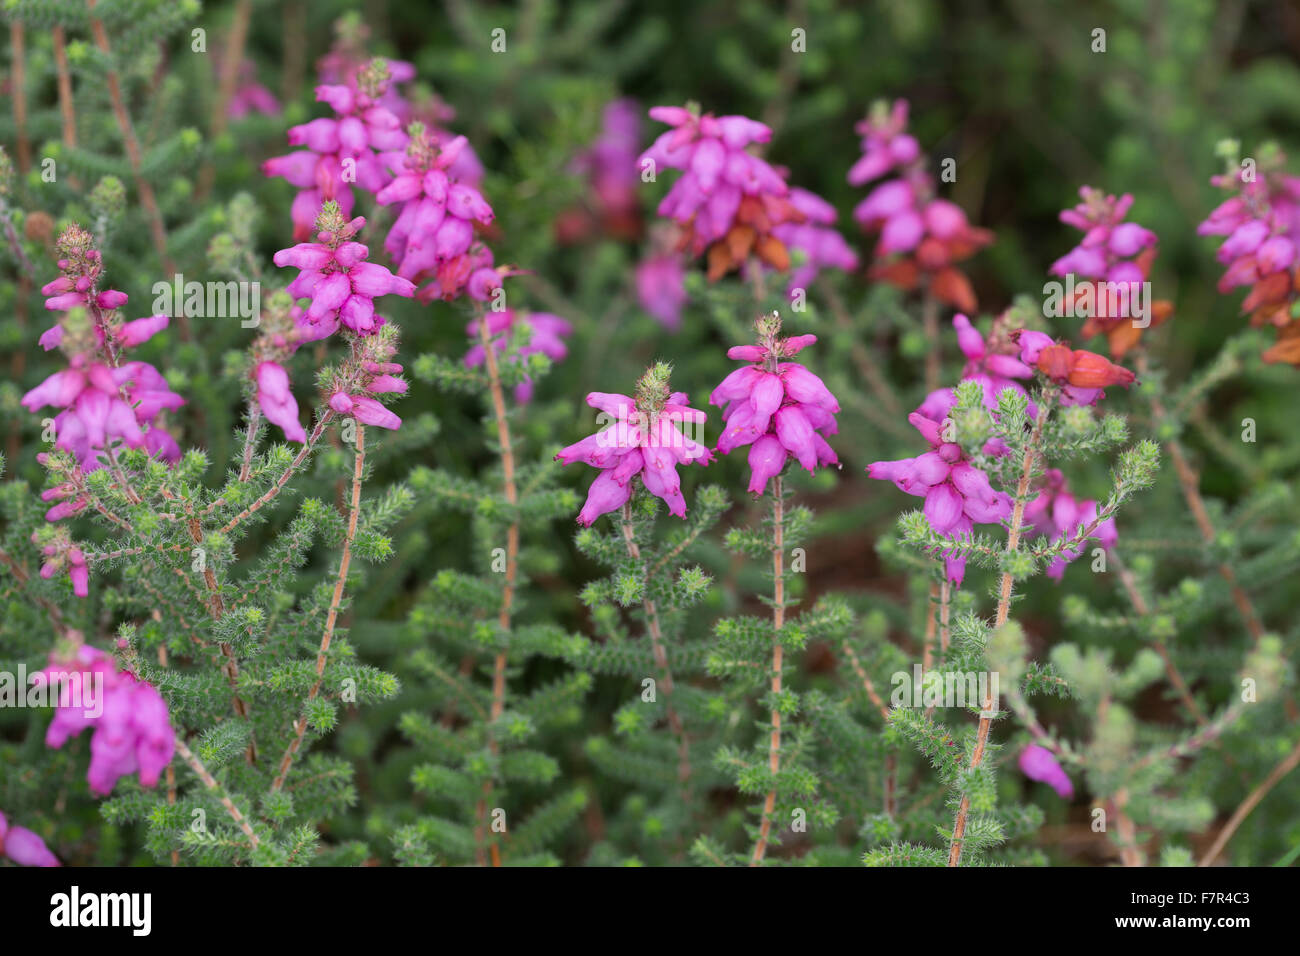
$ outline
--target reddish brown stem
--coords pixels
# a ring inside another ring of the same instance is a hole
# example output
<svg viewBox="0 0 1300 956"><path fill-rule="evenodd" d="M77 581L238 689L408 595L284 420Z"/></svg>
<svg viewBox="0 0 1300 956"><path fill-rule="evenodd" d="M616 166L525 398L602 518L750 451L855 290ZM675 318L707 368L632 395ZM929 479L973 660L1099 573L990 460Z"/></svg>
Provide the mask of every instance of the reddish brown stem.
<svg viewBox="0 0 1300 956"><path fill-rule="evenodd" d="M1010 552L1018 549L1031 480L1044 426L1056 397L1055 393L1047 393L1041 397L1035 427L1025 451L1008 533L1006 550ZM984 701L977 731L976 744L971 756L970 769L975 770L982 764L988 741L992 718L993 701L990 695ZM970 802L968 794L963 794L955 819L948 866L955 867L959 865ZM1008 619L1014 581L1010 572L1003 572L1001 579L994 629L1003 627Z"/></svg>
<svg viewBox="0 0 1300 956"><path fill-rule="evenodd" d="M678 742L678 780L682 793L683 807L689 807L693 799L690 782L692 772L688 739L681 719L673 704L675 685L668 656L656 605L651 599L643 602L647 633L650 639L654 662L660 674L659 684L664 693L666 714L670 730ZM635 537L630 503L625 503L622 510L622 530L628 555L635 561L640 561L641 553Z"/></svg>
<svg viewBox="0 0 1300 956"><path fill-rule="evenodd" d="M56 67L58 95L62 117L62 139L66 146L75 148L77 144L77 129L71 76L66 51L66 41L64 29L61 25L55 25L52 29L53 50Z"/></svg>
<svg viewBox="0 0 1300 956"><path fill-rule="evenodd" d="M776 702L782 692L783 672L783 648L781 631L784 625L784 565L783 488L782 479L779 475L774 478L772 556L774 580L773 617L773 643L770 690L774 699L770 717L769 756L769 772L773 779L764 801L759 832L749 866L759 866L763 861L770 838L777 791L776 779L780 769L782 716Z"/></svg>
<svg viewBox="0 0 1300 956"><path fill-rule="evenodd" d="M354 468L351 489L350 509L330 606L320 644L316 664L316 678L308 694L304 707L319 696L330 647L338 618L350 566L352 545L355 539L360 509L360 499L365 459L364 426L358 421L356 427ZM307 718L304 712L295 723L295 734L281 759L277 775L272 784L272 792L282 789L295 757L301 747L307 727Z"/></svg>
<svg viewBox="0 0 1300 956"><path fill-rule="evenodd" d="M507 408L494 344L492 340L487 317L483 315L479 322L480 341L484 350L503 472L503 492L512 511L512 519L507 531L505 578L498 618L498 623L503 635L508 636L511 630L513 601L516 587L520 529L517 512L518 500L512 442L507 415ZM505 704L508 655L504 649L495 654L493 666L492 696L488 720L492 725L502 716ZM484 866L483 851L487 827L486 818L493 787L491 777L483 782L483 793L477 809L478 827L479 863ZM501 866L500 845L494 840L489 847L493 866ZM495 737L489 734L489 749L494 758L498 754L499 746Z"/></svg>
<svg viewBox="0 0 1300 956"><path fill-rule="evenodd" d="M10 33L12 62L10 86L14 117L17 148L16 155L19 173L25 174L31 167L31 148L27 130L27 106L25 86L25 35L23 22L15 18L10 24Z"/></svg>
<svg viewBox="0 0 1300 956"><path fill-rule="evenodd" d="M231 817L248 838L252 849L257 850L260 840L246 818L199 759L188 747L183 739L178 734L175 744L176 751L196 774L208 789L218 793L218 799Z"/></svg>
<svg viewBox="0 0 1300 956"><path fill-rule="evenodd" d="M1223 851L1229 841L1246 818L1264 798L1272 788L1300 764L1300 741L1296 746L1280 761L1260 784L1254 788L1236 809L1211 845L1202 856L1198 865L1204 867L1211 865Z"/></svg>

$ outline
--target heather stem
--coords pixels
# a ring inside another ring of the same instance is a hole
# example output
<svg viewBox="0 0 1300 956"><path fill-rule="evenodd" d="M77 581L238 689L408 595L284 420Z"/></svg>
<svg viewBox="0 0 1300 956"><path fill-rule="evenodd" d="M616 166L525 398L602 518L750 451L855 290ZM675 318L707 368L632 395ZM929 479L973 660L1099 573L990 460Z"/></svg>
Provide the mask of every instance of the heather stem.
<svg viewBox="0 0 1300 956"><path fill-rule="evenodd" d="M242 462L239 477L239 482L245 482L249 480L253 455L255 448L257 431L260 421L260 405L254 401L250 401L248 412L248 422L246 430Z"/></svg>
<svg viewBox="0 0 1300 956"><path fill-rule="evenodd" d="M1207 545L1212 545L1216 537L1216 531L1200 492L1198 476L1188 460L1185 452L1177 438L1171 438L1165 443L1174 464L1181 490L1203 539ZM1226 562L1220 562L1217 567L1218 572L1227 584L1234 603L1253 641L1257 646L1264 630L1259 617L1250 599L1238 582L1234 569ZM1169 421L1169 415L1159 397L1153 395L1150 406L1158 423ZM1147 373L1149 367L1146 354L1139 352L1136 365L1139 377Z"/></svg>
<svg viewBox="0 0 1300 956"><path fill-rule="evenodd" d="M71 79L66 52L65 32L63 25L55 25L52 29L53 48L56 65L58 95L62 116L62 134L64 145L75 148L77 142L77 130Z"/></svg>
<svg viewBox="0 0 1300 956"><path fill-rule="evenodd" d="M1176 666L1163 638L1154 641L1154 648L1163 661L1167 677L1179 696L1184 705L1192 715L1198 724L1208 724L1208 719L1192 695L1181 673ZM1112 553L1111 558L1123 586L1139 618L1146 618L1150 613L1150 608L1131 571L1120 559L1118 554Z"/></svg>
<svg viewBox="0 0 1300 956"><path fill-rule="evenodd" d="M480 340L484 351L503 473L503 490L512 514L507 536L505 577L498 620L503 636L508 636L511 628L513 600L516 587L520 531L514 457L504 394L495 350L486 315L479 319ZM504 712L506 692L507 651L501 650L496 654L493 665L492 698L488 721L493 725ZM479 864L484 865L482 847L486 837L486 815L493 788L490 778L483 782L483 794L477 809L478 823ZM494 841L490 847L492 866L501 866L499 845ZM499 753L498 741L489 733L489 749L493 757Z"/></svg>
<svg viewBox="0 0 1300 956"><path fill-rule="evenodd" d="M1236 809L1225 826L1221 829L1214 842L1201 858L1198 865L1204 867L1211 865L1219 855L1245 819L1275 785L1300 764L1300 741L1268 775L1243 801Z"/></svg>
<svg viewBox="0 0 1300 956"><path fill-rule="evenodd" d="M218 798L231 817L248 838L252 849L257 850L260 840L246 818L199 759L188 747L180 735L176 735L175 749L209 790L217 792Z"/></svg>
<svg viewBox="0 0 1300 956"><path fill-rule="evenodd" d="M769 769L772 781L765 798L759 832L750 865L757 866L763 862L769 840L775 806L777 785L776 780L780 770L781 724L779 700L782 690L783 662L783 648L781 632L784 625L784 520L782 479L779 475L774 478L772 555L774 582L773 611L773 649L770 687L773 703L770 714Z"/></svg>
<svg viewBox="0 0 1300 956"><path fill-rule="evenodd" d="M660 674L660 686L664 692L666 714L670 729L678 743L678 779L682 792L683 807L689 807L691 802L691 768L689 742L684 729L684 725L672 702L675 686L665 645L660 621L654 601L645 599L643 606L646 617L646 625L651 644L653 657ZM622 510L622 531L629 556L636 562L641 558L640 548L636 542L630 502L624 504Z"/></svg>
<svg viewBox="0 0 1300 956"><path fill-rule="evenodd" d="M227 533L271 501L279 494L315 448L327 424L334 416L333 410L326 407L310 435L293 460L269 490L224 525L220 530L222 534Z"/></svg>
<svg viewBox="0 0 1300 956"><path fill-rule="evenodd" d="M1044 427L1057 397L1056 390L1049 390L1041 396L1033 432L1024 452L1021 472L1008 531L1006 552L1015 552L1019 547L1025 508L1028 502L1029 490L1040 448ZM992 719L993 700L990 695L983 702L975 746L971 757L970 770L974 771L981 765L987 746ZM963 793L954 823L948 866L953 867L959 866L970 801L968 793ZM1001 578L998 603L994 626L995 630L1005 625L1008 619L1014 580L1010 571L1004 571Z"/></svg>
<svg viewBox="0 0 1300 956"><path fill-rule="evenodd" d="M946 575L940 585L939 634L941 659L945 659L949 648L951 636L950 620L952 589L951 583Z"/></svg>
<svg viewBox="0 0 1300 956"><path fill-rule="evenodd" d="M356 422L354 468L351 487L350 510L331 602L318 651L315 681L308 694L305 704L310 704L319 694L323 681L323 675L345 588L351 559L351 549L356 536L360 507L360 499L365 460L364 425ZM280 762L279 769L271 788L272 792L282 789L295 757L302 744L307 726L307 718L305 712L295 723L296 732Z"/></svg>
<svg viewBox="0 0 1300 956"><path fill-rule="evenodd" d="M27 129L27 105L25 91L25 45L24 26L21 20L13 19L10 24L11 53L12 61L10 85L16 131L17 148L16 153L19 172L24 174L29 170L31 159L31 149Z"/></svg>

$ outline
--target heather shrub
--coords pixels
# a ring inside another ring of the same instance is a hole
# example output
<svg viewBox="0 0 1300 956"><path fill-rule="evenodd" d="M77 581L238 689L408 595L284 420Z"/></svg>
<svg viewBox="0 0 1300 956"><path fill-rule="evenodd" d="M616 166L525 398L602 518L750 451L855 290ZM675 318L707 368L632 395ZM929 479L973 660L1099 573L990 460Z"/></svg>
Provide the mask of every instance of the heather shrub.
<svg viewBox="0 0 1300 956"><path fill-rule="evenodd" d="M1290 397L1300 365L1300 174L1285 153L1300 109L1296 67L1271 7L1172 3L1166 17L1123 3L1105 17L1019 5L1006 22L952 4L648 5L449 5L15 0L6 4L8 109L0 119L0 327L7 373L0 387L0 857L17 865L825 865L829 866L1291 864L1300 835L1291 580L1300 562Z"/></svg>

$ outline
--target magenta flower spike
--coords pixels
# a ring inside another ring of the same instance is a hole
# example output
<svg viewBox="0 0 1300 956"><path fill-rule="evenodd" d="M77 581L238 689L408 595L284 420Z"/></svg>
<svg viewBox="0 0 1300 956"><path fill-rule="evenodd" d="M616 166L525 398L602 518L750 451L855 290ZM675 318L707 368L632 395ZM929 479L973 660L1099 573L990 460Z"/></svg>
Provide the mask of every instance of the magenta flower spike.
<svg viewBox="0 0 1300 956"><path fill-rule="evenodd" d="M723 407L724 428L716 449L723 454L748 444L751 475L748 490L755 494L763 494L770 479L778 476L791 456L810 473L820 466L839 465L838 458L824 436L837 434L838 401L819 377L799 363L783 361L817 341L813 334L780 339L781 319L776 312L757 321L759 344L730 348L727 357L751 363L730 373L713 391L709 403Z"/></svg>
<svg viewBox="0 0 1300 956"><path fill-rule="evenodd" d="M1068 776L1050 750L1036 744L1032 744L1025 747L1021 752L1018 759L1020 770L1030 779L1048 784L1062 799L1071 800L1074 795L1074 788Z"/></svg>
<svg viewBox="0 0 1300 956"><path fill-rule="evenodd" d="M4 857L21 866L48 867L58 867L62 864L49 849L39 836L26 828L9 824L4 812L0 810L0 857Z"/></svg>
<svg viewBox="0 0 1300 956"><path fill-rule="evenodd" d="M491 256L481 244L475 244L475 224L486 225L493 221L494 212L476 186L456 180L453 171L468 142L462 135L441 144L421 123L412 126L401 173L375 195L380 205L402 204L400 211L385 240L385 248L398 264L398 274L418 284L433 280L420 293L421 300L452 299L463 293L477 269L491 269Z"/></svg>
<svg viewBox="0 0 1300 956"><path fill-rule="evenodd" d="M694 257L708 252L708 276L711 282L755 259L780 271L789 268L788 249L772 230L779 223L803 221L804 216L791 201L789 187L778 170L746 149L749 145L769 142L772 132L766 125L741 115L714 116L693 105L687 107L659 106L649 109L650 118L670 126L641 156L637 163L659 169L676 169L682 172L658 207L658 216L676 221L681 231L681 243Z"/></svg>
<svg viewBox="0 0 1300 956"><path fill-rule="evenodd" d="M338 203L326 202L316 220L318 232L315 242L300 243L276 253L273 260L277 266L298 268L299 274L286 289L296 299L308 298L312 302L305 314L306 321L314 325L341 323L357 334L364 335L373 332L384 320L375 315L374 299L391 293L408 298L414 296L415 288L411 280L392 274L385 266L365 261L369 255L369 248L353 239L365 224L363 216L345 222Z"/></svg>
<svg viewBox="0 0 1300 956"><path fill-rule="evenodd" d="M1074 536L1080 526L1086 527L1096 520L1098 512L1098 502L1090 499L1077 500L1068 488L1063 474L1058 469L1049 469L1042 478L1043 486L1036 496L1025 505L1023 529L1026 533L1037 530L1049 536L1053 542ZM1101 523L1090 537L1108 551L1117 543L1118 537L1115 521L1111 518ZM1066 567L1083 553L1082 547L1067 551L1052 561L1046 573L1055 580L1061 580Z"/></svg>
<svg viewBox="0 0 1300 956"><path fill-rule="evenodd" d="M930 444L930 450L914 458L870 463L867 469L870 478L891 481L904 492L924 499L923 513L935 533L953 537L971 533L975 524L997 523L1011 516L1013 502L1009 496L993 489L987 475L968 461L960 445L944 440L941 423L914 411L907 419ZM960 585L964 575L965 557L946 551L944 555L947 577L955 585Z"/></svg>
<svg viewBox="0 0 1300 956"><path fill-rule="evenodd" d="M60 277L44 286L47 309L64 313L59 323L40 338L45 349L60 348L68 359L69 368L56 372L22 396L21 402L31 413L50 406L61 410L54 418L56 436L55 448L73 453L83 473L104 467L109 449L115 445L144 450L166 461L177 461L180 456L176 441L154 422L163 410L174 410L184 405L186 400L171 391L161 373L153 365L140 361L124 361L124 351L144 343L167 327L168 316L157 315L126 322L120 321L116 310L127 303L127 295L115 290L98 290L102 260L90 234L73 224L58 239ZM80 504L69 503L51 510L50 521L79 510ZM55 489L44 500L67 496Z"/></svg>
<svg viewBox="0 0 1300 956"><path fill-rule="evenodd" d="M1021 382L1033 378L1034 370L1017 356L1018 348L1014 343L1002 336L992 336L988 339L977 330L965 314L959 313L953 317L953 325L956 330L959 348L967 360L962 375L962 381L978 381L983 389L985 406L991 411L997 411L999 393L1008 388L1028 397L1028 393ZM955 389L948 387L930 393L917 411L931 420L941 422L956 402ZM1032 418L1037 413L1031 401L1029 414Z"/></svg>
<svg viewBox="0 0 1300 956"><path fill-rule="evenodd" d="M142 786L154 787L174 754L175 738L166 702L154 687L126 671L119 671L112 656L88 645L78 646L72 659L62 659L53 654L43 673L59 694L55 715L47 731L46 744L55 750L87 728L92 730L90 763L87 778L93 793L109 795L119 778L137 773Z"/></svg>
<svg viewBox="0 0 1300 956"><path fill-rule="evenodd" d="M633 497L633 479L639 477L644 488L667 503L671 513L684 519L687 505L680 489L677 465L708 464L713 455L703 444L683 432L679 426L687 426L698 434L707 418L706 413L690 407L686 393L668 391L669 366L661 362L647 371L638 382L635 398L623 394L592 392L586 398L588 405L599 410L606 427L559 452L554 458L566 464L582 462L602 470L590 487L587 500L577 518L579 525L590 526L599 516L619 509Z"/></svg>
<svg viewBox="0 0 1300 956"><path fill-rule="evenodd" d="M543 354L556 362L563 360L569 352L563 339L573 333L573 326L566 320L550 313L518 311L508 309L498 312L487 312L486 319L494 353L499 354L505 349L511 330L521 324L529 329L529 342L516 352L521 359L533 354ZM467 367L476 368L485 362L485 349L481 343L473 345L463 359ZM533 394L532 378L525 377L524 381L515 387L514 394L517 401L523 404L530 402ZM480 320L474 319L466 325L467 336L478 342Z"/></svg>
<svg viewBox="0 0 1300 956"><path fill-rule="evenodd" d="M307 434L300 422L297 402L291 391L288 373L279 361L303 343L326 338L343 326L362 340L372 339L387 320L375 312L375 299L388 293L410 298L416 291L413 283L368 260L369 249L354 238L365 223L364 217L345 222L339 204L327 201L316 220L317 240L277 251L273 259L277 266L299 268L299 275L286 287L291 297L310 299L310 306L297 312L292 336L263 337L261 359L253 367L257 403L268 420L279 426L290 441L306 442ZM401 419L365 393L385 390L372 388L371 380L362 375L352 391L335 391L328 400L336 413L351 415L361 422L395 430ZM392 356L389 348L382 361Z"/></svg>
<svg viewBox="0 0 1300 956"><path fill-rule="evenodd" d="M352 72L353 82L346 84L324 84L316 87L316 100L327 103L337 115L333 118L320 118L288 129L289 145L306 147L301 151L268 160L261 166L264 175L283 178L300 190L291 207L295 239L305 239L311 234L318 210L324 202L335 201L345 217L350 216L354 202L352 182L371 193L377 193L392 179L389 169L397 165L408 140L397 115L380 102L393 81L389 64L377 59Z"/></svg>

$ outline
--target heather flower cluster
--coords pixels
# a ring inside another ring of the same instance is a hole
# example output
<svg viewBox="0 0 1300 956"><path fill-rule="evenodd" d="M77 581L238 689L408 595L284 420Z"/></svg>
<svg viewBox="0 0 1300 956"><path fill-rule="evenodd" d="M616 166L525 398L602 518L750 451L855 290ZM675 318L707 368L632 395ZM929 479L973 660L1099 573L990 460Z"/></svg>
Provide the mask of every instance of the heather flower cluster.
<svg viewBox="0 0 1300 956"><path fill-rule="evenodd" d="M375 299L388 293L410 298L416 290L413 283L368 260L369 248L354 239L366 222L362 216L345 222L339 205L331 200L322 210L317 220L316 242L301 243L276 253L273 260L277 266L299 268L299 275L287 285L287 293L295 299L310 299L310 305L296 316L294 329L286 333L272 326L254 345L253 379L256 386L256 400L267 419L281 428L290 441L306 442L306 434L299 420L298 404L292 393L288 374L281 362L305 342L324 339L343 327L360 338L376 334L385 324L385 318L375 313ZM382 416L370 403L379 404L363 394L360 409L372 411L383 427L396 428L398 421L390 412ZM331 397L332 406L344 400Z"/></svg>
<svg viewBox="0 0 1300 956"><path fill-rule="evenodd" d="M576 174L585 177L589 187L588 208L574 209L561 214L556 221L557 238L564 243L577 242L597 232L614 238L636 239L641 227L638 190L640 183L638 160L641 142L639 109L634 101L623 98L612 101L605 106L602 116L602 130L598 139L575 157L570 169Z"/></svg>
<svg viewBox="0 0 1300 956"><path fill-rule="evenodd" d="M1198 234L1225 236L1216 256L1227 268L1218 283L1218 290L1225 294L1238 287L1250 287L1240 309L1249 315L1252 326L1270 325L1278 329L1278 342L1262 354L1265 361L1300 365L1300 325L1292 315L1300 282L1298 246L1300 239L1300 178L1285 173L1285 154L1273 149L1254 170L1232 163L1228 172L1211 178L1213 185L1236 193L1216 207L1198 227Z"/></svg>
<svg viewBox="0 0 1300 956"><path fill-rule="evenodd" d="M1001 319L995 320L992 330L987 340L965 315L959 312L953 319L959 348L967 360L961 376L961 381L977 381L982 387L985 406L991 411L997 411L998 395L1007 388L1027 397L1027 392L1022 382L1033 377L1034 370L1018 357L1019 350L1009 335L1003 332ZM941 422L956 403L955 390L949 386L930 393L916 411L932 421Z"/></svg>
<svg viewBox="0 0 1300 956"><path fill-rule="evenodd" d="M1098 501L1090 499L1079 500L1069 491L1064 475L1057 469L1048 469L1043 476L1038 494L1025 506L1023 527L1026 533L1036 530L1045 535L1054 543L1068 538L1073 539L1079 530L1091 527L1098 517ZM1109 550L1117 543L1118 534L1113 517L1100 522L1088 537L1097 540L1104 549ZM1046 572L1050 578L1062 580L1066 566L1082 554L1081 547L1066 551L1052 560Z"/></svg>
<svg viewBox="0 0 1300 956"><path fill-rule="evenodd" d="M915 138L907 133L908 103L899 99L891 106L879 100L855 129L862 137L863 156L849 169L848 182L858 187L892 173L894 177L877 184L855 209L853 215L865 231L879 234L874 256L873 276L907 291L919 289L939 301L967 313L975 310L977 303L968 278L955 266L993 241L991 232L971 226L964 211L952 202L936 197L936 183Z"/></svg>
<svg viewBox="0 0 1300 956"><path fill-rule="evenodd" d="M999 523L1011 516L1012 502L1009 496L992 488L988 475L969 461L960 445L944 439L942 425L914 411L907 419L930 446L929 450L915 458L873 462L866 471L872 479L891 481L905 493L924 499L923 511L931 528L938 534L956 537L970 534L975 524ZM955 585L960 585L964 577L966 558L958 552L944 554L947 578Z"/></svg>
<svg viewBox="0 0 1300 956"><path fill-rule="evenodd" d="M569 352L564 340L573 332L572 323L551 313L507 310L488 311L483 319L471 320L466 327L467 335L474 340L480 339L480 322L486 321L492 349L497 355L504 352L512 335L518 334L521 329L526 330L527 342L514 352L522 360L533 354L541 354L556 362L563 360ZM532 379L526 376L514 389L515 399L523 405L532 400L534 385ZM475 368L483 365L486 359L486 350L481 343L473 346L464 358L465 366Z"/></svg>
<svg viewBox="0 0 1300 956"><path fill-rule="evenodd" d="M81 643L68 659L52 654L44 675L59 692L59 702L46 734L46 745L58 749L69 739L91 728L90 761L87 778L92 791L101 795L110 794L119 778L137 773L141 786L154 787L172 758L176 741L166 702L153 686L118 668L112 655Z"/></svg>
<svg viewBox="0 0 1300 956"><path fill-rule="evenodd" d="M344 217L350 217L355 203L351 183L375 194L391 180L389 169L399 164L408 139L397 116L380 102L392 80L386 61L376 59L358 73L356 84L322 84L316 88L316 99L327 103L337 115L333 118L321 118L289 128L289 145L306 147L302 150L268 160L262 165L264 175L282 177L299 190L291 208L295 239L306 239L312 232L316 218L325 201L335 201Z"/></svg>
<svg viewBox="0 0 1300 956"><path fill-rule="evenodd" d="M1060 213L1060 220L1085 233L1079 244L1052 264L1049 270L1052 275L1074 278L1054 310L1049 301L1049 310L1087 319L1080 333L1085 339L1098 334L1106 334L1112 358L1120 358L1140 340L1143 330L1160 324L1172 314L1172 305L1166 301L1147 302L1142 292L1157 254L1157 235L1146 227L1124 220L1134 201L1132 194L1116 197L1085 185L1080 189L1081 203Z"/></svg>
<svg viewBox="0 0 1300 956"><path fill-rule="evenodd" d="M391 326L381 334L350 338L350 356L337 368L330 371L325 390L328 396L327 403L334 414L355 419L359 423L394 430L400 427L401 419L374 396L406 394L409 384L398 376L404 371L401 364L391 361L396 353L396 338Z"/></svg>
<svg viewBox="0 0 1300 956"><path fill-rule="evenodd" d="M797 258L787 288L787 295L794 299L799 289L807 289L820 271L827 269L839 269L850 273L859 267L859 258L838 231L831 227L839 216L834 207L820 196L800 187L791 187L790 202L803 217L803 222L786 222L778 224L773 228L773 234L789 248L802 253L802 262Z"/></svg>
<svg viewBox="0 0 1300 956"><path fill-rule="evenodd" d="M685 107L659 106L649 110L650 117L673 128L659 136L638 162L651 162L653 169L677 169L683 172L658 206L658 215L677 221L681 231L680 246L694 256L707 255L707 276L714 281L754 260L783 272L789 268L789 251L773 230L783 223L803 221L804 215L791 201L789 188L779 172L765 161L747 151L748 146L769 142L773 131L764 124L739 115L713 116L692 105Z"/></svg>
<svg viewBox="0 0 1300 956"><path fill-rule="evenodd" d="M677 465L708 464L713 458L709 449L683 432L678 426L703 426L707 413L690 407L686 393L668 391L669 367L661 363L650 369L637 383L636 398L616 393L589 392L586 402L613 423L584 439L561 450L554 458L566 465L579 461L602 470L590 487L587 499L576 520L588 527L601 515L617 510L630 500L634 490L633 479L639 477L644 488L667 504L671 513L684 519L687 505L681 491Z"/></svg>
<svg viewBox="0 0 1300 956"><path fill-rule="evenodd" d="M168 326L168 317L160 314L123 323L117 310L126 304L127 296L118 290L100 289L102 260L90 234L73 224L58 239L60 277L43 287L48 310L62 313L57 324L40 337L47 351L58 347L68 359L69 368L54 373L22 396L21 403L31 413L49 407L60 409L54 418L54 450L70 453L72 464L43 452L39 459L51 468L56 483L42 494L43 501L56 503L45 513L48 521L55 522L78 513L87 505L83 475L113 465L120 448L140 449L161 460L174 463L181 456L178 444L159 422L162 412L182 407L186 401L171 390L161 373L148 362L123 360L125 350L140 345ZM47 578L66 567L78 596L86 596L87 567L80 551L63 535L52 538L40 536L45 560L40 573Z"/></svg>
<svg viewBox="0 0 1300 956"><path fill-rule="evenodd" d="M472 298L486 300L501 283L501 272L494 268L492 254L485 245L475 242L475 224L487 225L495 218L490 206L475 186L455 181L449 173L468 144L464 137L456 137L441 147L422 124L414 124L401 173L375 195L379 205L401 204L399 213L385 240L385 248L398 264L398 275L417 283L428 282L419 292L420 301L452 300L466 289Z"/></svg>
<svg viewBox="0 0 1300 956"><path fill-rule="evenodd" d="M838 458L824 436L837 434L836 414L841 406L821 379L801 364L783 361L816 342L815 334L780 339L781 320L774 314L758 320L759 344L730 347L728 358L751 363L730 373L712 392L709 403L723 408L724 427L716 449L724 455L738 447L749 446L750 481L748 491L762 495L772 477L779 476L791 456L810 473L818 466L839 465Z"/></svg>

